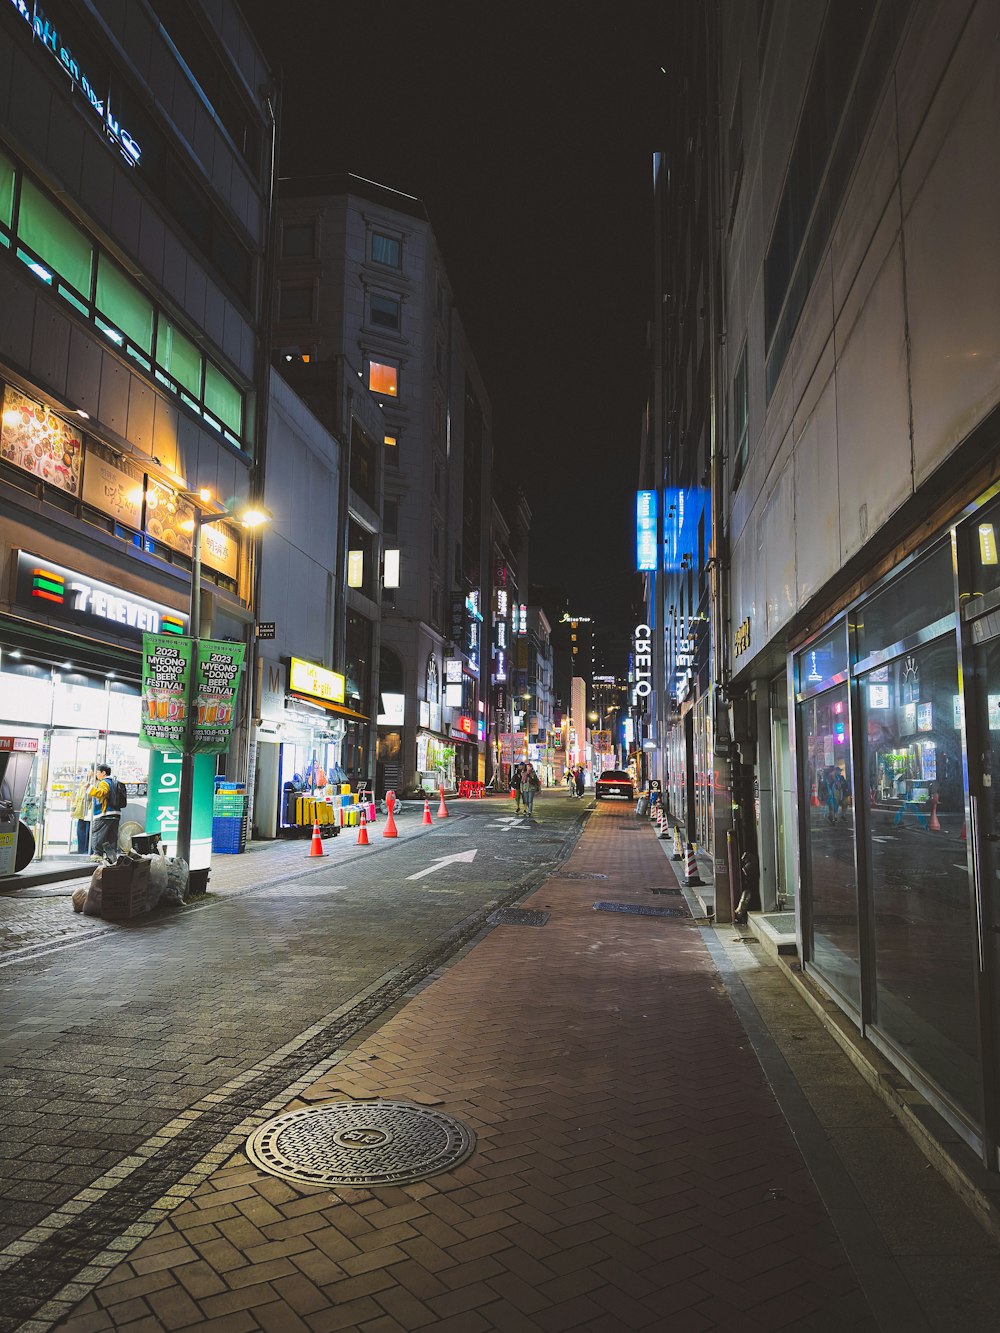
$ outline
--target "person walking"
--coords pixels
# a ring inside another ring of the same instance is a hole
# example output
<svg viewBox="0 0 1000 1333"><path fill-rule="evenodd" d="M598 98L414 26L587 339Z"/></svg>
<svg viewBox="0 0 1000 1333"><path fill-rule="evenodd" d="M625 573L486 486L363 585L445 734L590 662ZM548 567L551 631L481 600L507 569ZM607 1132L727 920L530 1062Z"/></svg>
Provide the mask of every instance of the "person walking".
<svg viewBox="0 0 1000 1333"><path fill-rule="evenodd" d="M117 860L119 831L121 812L116 806L114 800L115 785L110 766L105 763L97 766L96 780L87 793L93 798L92 827L92 858L98 860L105 858Z"/></svg>
<svg viewBox="0 0 1000 1333"><path fill-rule="evenodd" d="M76 843L76 854L88 854L90 847L90 837L93 806L89 793L94 781L94 770L91 768L84 773L78 783L71 807L71 817L75 821Z"/></svg>
<svg viewBox="0 0 1000 1333"><path fill-rule="evenodd" d="M584 796L585 788L585 771L583 765L579 765L576 770L575 779L576 795L581 798Z"/></svg>
<svg viewBox="0 0 1000 1333"><path fill-rule="evenodd" d="M533 818L533 808L535 796L541 785L539 777L532 764L528 762L522 777L522 790L524 801L525 811L529 818Z"/></svg>
<svg viewBox="0 0 1000 1333"><path fill-rule="evenodd" d="M568 767L564 775L568 788L569 795L572 799L576 797L576 788L575 773L572 767Z"/></svg>
<svg viewBox="0 0 1000 1333"><path fill-rule="evenodd" d="M516 802L515 811L517 814L521 814L521 808L523 792L522 782L523 780L523 765L519 763L513 766L511 773L511 788L515 793Z"/></svg>

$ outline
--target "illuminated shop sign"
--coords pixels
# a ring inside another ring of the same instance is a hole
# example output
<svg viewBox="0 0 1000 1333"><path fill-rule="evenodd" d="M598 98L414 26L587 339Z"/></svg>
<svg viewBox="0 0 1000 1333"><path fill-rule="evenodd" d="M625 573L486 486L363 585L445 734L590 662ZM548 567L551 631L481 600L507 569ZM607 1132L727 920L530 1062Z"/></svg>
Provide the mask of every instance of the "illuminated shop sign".
<svg viewBox="0 0 1000 1333"><path fill-rule="evenodd" d="M475 727L473 719L469 717L461 716L458 722L458 730L467 735L474 734Z"/></svg>
<svg viewBox="0 0 1000 1333"><path fill-rule="evenodd" d="M655 571L657 567L658 511L656 490L642 490L637 492L636 509L636 567L639 572Z"/></svg>
<svg viewBox="0 0 1000 1333"><path fill-rule="evenodd" d="M642 704L651 692L652 665L651 652L651 627L644 623L636 626L634 633L634 670L633 703L637 705Z"/></svg>
<svg viewBox="0 0 1000 1333"><path fill-rule="evenodd" d="M343 704L345 697L345 677L339 673L331 671L316 664L292 657L289 664L288 685L290 692L309 696L329 702Z"/></svg>
<svg viewBox="0 0 1000 1333"><path fill-rule="evenodd" d="M96 90L65 39L64 35L47 16L38 0L11 0L14 9L31 29L35 40L45 47L67 75L101 122L104 132L119 149L124 160L131 166L138 164L141 156L140 145L121 123L112 111L110 93L101 94Z"/></svg>
<svg viewBox="0 0 1000 1333"><path fill-rule="evenodd" d="M519 635L525 635L527 632L527 606L524 604L519 604L515 609L515 632Z"/></svg>
<svg viewBox="0 0 1000 1333"><path fill-rule="evenodd" d="M463 677L463 663L461 658L445 658L445 680L449 683L461 682Z"/></svg>
<svg viewBox="0 0 1000 1333"><path fill-rule="evenodd" d="M187 631L188 617L182 613L106 584L41 557L22 551L17 554L16 599L20 605L33 608L38 614L70 620L83 625L113 630L121 636L141 640L143 633L184 635Z"/></svg>

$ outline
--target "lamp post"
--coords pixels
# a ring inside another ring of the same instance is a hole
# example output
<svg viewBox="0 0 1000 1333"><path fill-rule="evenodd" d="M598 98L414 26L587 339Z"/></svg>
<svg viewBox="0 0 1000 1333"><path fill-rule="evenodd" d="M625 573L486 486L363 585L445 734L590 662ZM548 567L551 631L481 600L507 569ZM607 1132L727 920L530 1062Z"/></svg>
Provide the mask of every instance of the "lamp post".
<svg viewBox="0 0 1000 1333"><path fill-rule="evenodd" d="M194 517L184 525L192 534L192 572L189 614L189 631L192 642L192 661L197 662L201 623L201 534L204 526L229 519L237 519L247 528L255 528L268 521L271 515L258 505L241 510L228 506L216 511L206 511L195 507ZM176 855L190 866L193 799L194 758L189 746L191 718L189 709L186 725L186 738L181 764L180 786L178 796L178 818ZM186 498L206 503L211 500L211 492L203 489L195 494L185 492Z"/></svg>

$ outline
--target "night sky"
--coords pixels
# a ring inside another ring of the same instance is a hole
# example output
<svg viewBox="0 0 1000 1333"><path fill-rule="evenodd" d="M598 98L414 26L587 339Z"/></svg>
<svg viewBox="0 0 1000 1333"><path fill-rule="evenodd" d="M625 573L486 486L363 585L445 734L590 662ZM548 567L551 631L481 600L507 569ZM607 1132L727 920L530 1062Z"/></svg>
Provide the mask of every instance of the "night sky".
<svg viewBox="0 0 1000 1333"><path fill-rule="evenodd" d="M689 8L682 0L599 5L555 0L394 0L349 4L336 0L242 0L242 7L270 61L284 73L281 175L350 171L424 200L492 403L497 470L523 486L532 510L531 581L565 587L577 612L626 627L633 593L633 511L640 429L648 382L646 328L651 306L651 160L677 69L671 67L672 27Z"/></svg>

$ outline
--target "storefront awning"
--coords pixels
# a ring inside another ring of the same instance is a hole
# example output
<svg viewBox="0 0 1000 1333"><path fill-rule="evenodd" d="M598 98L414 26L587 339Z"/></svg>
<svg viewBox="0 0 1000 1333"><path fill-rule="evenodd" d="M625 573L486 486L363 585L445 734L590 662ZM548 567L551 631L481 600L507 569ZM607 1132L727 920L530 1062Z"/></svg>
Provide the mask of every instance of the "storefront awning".
<svg viewBox="0 0 1000 1333"><path fill-rule="evenodd" d="M369 722L370 718L345 706L317 698L297 694L290 692L288 697L312 706L349 719Z"/></svg>

